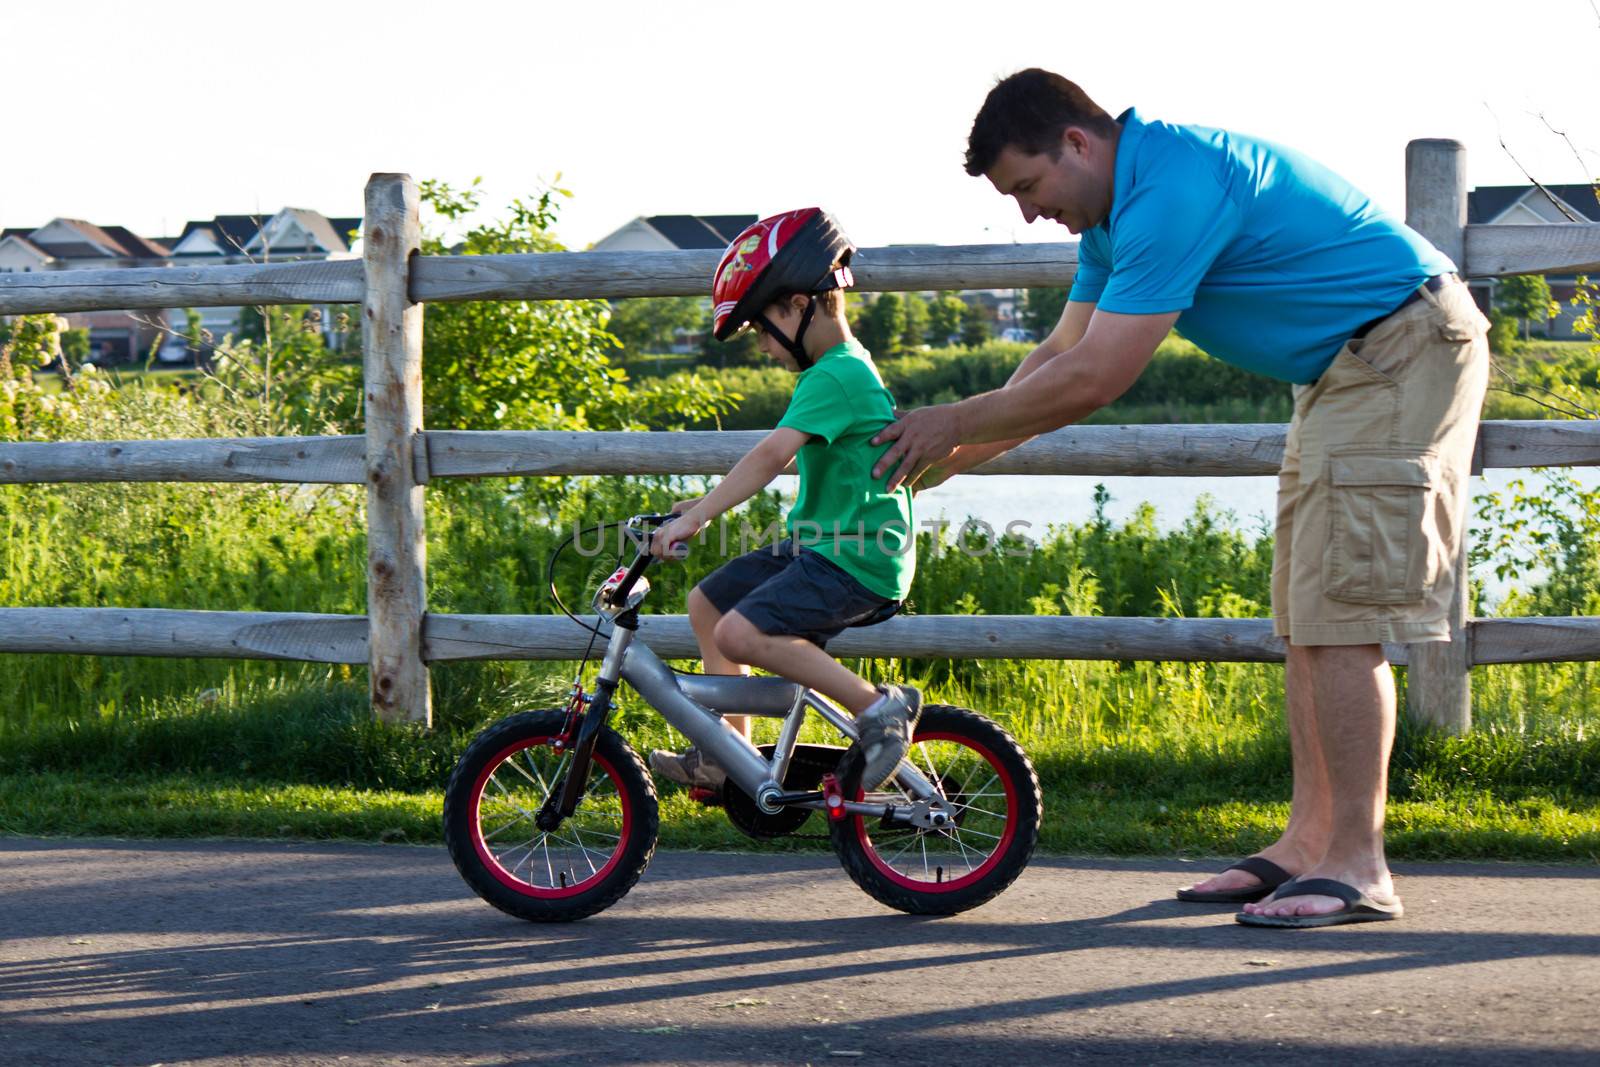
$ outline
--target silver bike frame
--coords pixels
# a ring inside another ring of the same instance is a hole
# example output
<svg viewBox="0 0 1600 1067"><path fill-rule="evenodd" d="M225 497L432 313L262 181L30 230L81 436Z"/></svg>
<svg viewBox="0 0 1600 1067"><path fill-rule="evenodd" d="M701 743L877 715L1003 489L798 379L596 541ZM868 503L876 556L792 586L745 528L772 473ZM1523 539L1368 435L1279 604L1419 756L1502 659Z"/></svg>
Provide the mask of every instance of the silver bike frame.
<svg viewBox="0 0 1600 1067"><path fill-rule="evenodd" d="M681 674L670 669L647 645L635 642L635 630L615 624L599 672L600 680L625 681L665 719L727 773L728 777L770 814L781 809L770 800L784 792L782 784L807 710L815 711L850 741L858 736L853 717L815 692L783 678ZM785 719L770 762L722 718L725 713ZM936 802L942 799L936 786L908 759L901 763L894 780L918 801ZM846 801L845 810L880 815L884 805ZM821 808L821 801L799 803L793 806Z"/></svg>

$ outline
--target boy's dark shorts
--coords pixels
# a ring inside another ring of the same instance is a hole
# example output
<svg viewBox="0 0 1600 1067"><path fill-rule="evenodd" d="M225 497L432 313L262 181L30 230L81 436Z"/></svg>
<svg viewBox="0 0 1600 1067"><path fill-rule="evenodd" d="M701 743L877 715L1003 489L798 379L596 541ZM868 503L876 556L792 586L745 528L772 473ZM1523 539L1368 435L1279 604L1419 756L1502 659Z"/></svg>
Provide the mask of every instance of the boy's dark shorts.
<svg viewBox="0 0 1600 1067"><path fill-rule="evenodd" d="M802 637L821 647L848 627L885 621L897 612L901 602L876 595L818 552L797 547L791 539L738 556L703 579L696 587L722 615L735 610L763 634Z"/></svg>

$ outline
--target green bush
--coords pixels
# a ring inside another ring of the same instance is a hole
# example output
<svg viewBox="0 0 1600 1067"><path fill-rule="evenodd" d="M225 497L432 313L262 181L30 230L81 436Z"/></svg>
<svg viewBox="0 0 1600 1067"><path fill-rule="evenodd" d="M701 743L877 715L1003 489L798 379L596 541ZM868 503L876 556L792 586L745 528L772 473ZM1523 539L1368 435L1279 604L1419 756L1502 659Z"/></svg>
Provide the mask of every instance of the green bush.
<svg viewBox="0 0 1600 1067"><path fill-rule="evenodd" d="M1161 345L1147 370L1122 399L1087 420L1098 423L1196 421L1286 421L1293 411L1289 386L1211 359L1190 343L1172 336ZM956 347L915 352L876 361L880 373L901 409L945 403L1003 387L1031 347L1018 343L992 342L973 347ZM793 391L793 374L771 365L763 367L740 367L714 372L726 393L738 395L737 406L717 419L701 419L695 428L768 429L777 425Z"/></svg>

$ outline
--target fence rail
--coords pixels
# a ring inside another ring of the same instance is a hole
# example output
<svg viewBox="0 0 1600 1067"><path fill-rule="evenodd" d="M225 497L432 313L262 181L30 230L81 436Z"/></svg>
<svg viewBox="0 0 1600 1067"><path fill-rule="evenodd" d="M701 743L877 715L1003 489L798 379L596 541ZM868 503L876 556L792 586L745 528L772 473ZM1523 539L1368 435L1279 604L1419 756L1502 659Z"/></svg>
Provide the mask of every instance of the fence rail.
<svg viewBox="0 0 1600 1067"><path fill-rule="evenodd" d="M419 255L416 186L404 175L374 175L367 188L363 261L0 274L0 314L305 303L362 303L367 427L363 436L213 440L0 443L0 482L218 481L367 484L368 488L368 614L360 616L106 608L0 608L0 652L248 658L369 664L373 708L384 717L430 720L426 663L460 659L567 659L582 654L587 634L561 617L427 614L422 489L433 478L519 475L724 473L761 433L650 434L426 431L421 422L421 303L497 299L529 300L699 295L717 260L716 252L568 253L466 257ZM831 648L842 656L1282 661L1285 651L1267 621L918 615L843 634ZM972 473L1203 476L1271 475L1281 459L1285 427L1277 425L1073 427L1042 436ZM1419 140L1407 146L1407 222L1474 276L1600 271L1600 225L1466 226L1465 152L1455 141ZM1600 658L1600 618L1469 619L1458 595L1449 643L1387 648L1392 662L1409 665L1408 713L1457 731L1469 724L1471 665ZM859 289L873 292L1063 285L1077 266L1075 245L992 245L862 249L854 263ZM1598 422L1491 422L1480 429L1476 468L1600 464ZM664 656L687 657L697 652L686 618L660 615L645 620L641 636Z"/></svg>
<svg viewBox="0 0 1600 1067"><path fill-rule="evenodd" d="M1282 662L1286 655L1268 620L936 615L899 617L866 629L847 631L829 645L830 652L845 657L1162 661ZM358 664L368 662L368 618L354 615L107 608L0 608L0 652L230 658ZM421 654L426 662L465 660L565 660L583 656L589 633L560 616L426 614L422 621ZM1472 665L1600 659L1600 617L1477 619L1469 623ZM659 655L692 659L699 655L686 615L643 617L640 637ZM1406 645L1385 646L1391 662L1406 666L1410 657Z"/></svg>
<svg viewBox="0 0 1600 1067"><path fill-rule="evenodd" d="M220 266L35 272L0 275L0 314L244 305L361 303L364 293L361 262L345 261ZM702 296L720 253L713 251L603 252L414 257L408 292L415 302ZM897 246L861 249L852 263L858 288L865 291L920 291L944 289L1017 288L1058 285L1076 270L1076 245L1038 244L945 246ZM1600 223L1533 226L1467 226L1465 231L1466 273L1477 278L1522 273L1600 273Z"/></svg>
<svg viewBox="0 0 1600 1067"><path fill-rule="evenodd" d="M366 474L363 436L39 443L0 443L0 483L193 481L220 482L365 483ZM420 431L413 464L417 483L448 477L576 475L671 475L724 474L765 435L763 431L687 431L664 433L534 431ZM1273 475L1279 467L1287 427L1281 424L1078 426L1047 433L969 472L974 475L1203 476L1229 477ZM1600 422L1511 420L1484 422L1480 428L1477 453L1479 469L1600 465Z"/></svg>

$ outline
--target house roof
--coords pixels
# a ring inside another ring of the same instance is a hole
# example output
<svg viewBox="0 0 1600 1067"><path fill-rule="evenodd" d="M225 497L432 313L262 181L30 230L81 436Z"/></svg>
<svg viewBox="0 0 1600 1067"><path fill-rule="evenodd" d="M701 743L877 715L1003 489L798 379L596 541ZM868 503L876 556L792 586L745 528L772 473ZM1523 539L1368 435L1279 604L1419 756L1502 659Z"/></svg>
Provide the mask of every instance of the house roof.
<svg viewBox="0 0 1600 1067"><path fill-rule="evenodd" d="M164 258L170 255L170 248L136 234L122 226L108 226L100 228L115 240L133 258Z"/></svg>
<svg viewBox="0 0 1600 1067"><path fill-rule="evenodd" d="M287 214L327 252L339 252L348 250L343 237L337 232L329 219L318 212L308 209L285 207L279 215Z"/></svg>
<svg viewBox="0 0 1600 1067"><path fill-rule="evenodd" d="M328 221L332 224L335 231L348 248L353 242L352 234L358 234L361 229L362 217L330 217Z"/></svg>
<svg viewBox="0 0 1600 1067"><path fill-rule="evenodd" d="M168 242L176 255L211 254L196 252L192 250L178 251L186 240L197 234L204 238L220 250L223 248L223 243L217 232L215 227L194 222L190 222L185 228L182 234Z"/></svg>
<svg viewBox="0 0 1600 1067"><path fill-rule="evenodd" d="M724 247L732 242L740 232L758 220L755 214L747 215L725 215L701 216L700 220L717 232Z"/></svg>
<svg viewBox="0 0 1600 1067"><path fill-rule="evenodd" d="M265 221L265 217L254 215L219 215L209 220L190 220L178 238L179 242L196 230L204 230L216 244L230 254L241 252Z"/></svg>
<svg viewBox="0 0 1600 1067"><path fill-rule="evenodd" d="M44 250L51 256L62 259L113 259L118 257L115 252L110 253L102 246L85 241L81 242L51 242L47 244L39 244L35 242L36 246Z"/></svg>
<svg viewBox="0 0 1600 1067"><path fill-rule="evenodd" d="M348 251L351 242L348 236L351 231L359 231L362 221L360 217L329 218L311 209L285 208L275 216L245 215L220 215L208 220L190 220L179 236L166 242L175 246L196 231L201 231L214 243L228 254L238 254L248 247L271 220L286 213L292 215L297 224L330 252Z"/></svg>
<svg viewBox="0 0 1600 1067"><path fill-rule="evenodd" d="M134 255L103 228L80 219L62 218L53 221L61 222L84 237L86 244L108 251L113 255L130 256ZM63 245L71 245L71 242L64 242Z"/></svg>
<svg viewBox="0 0 1600 1067"><path fill-rule="evenodd" d="M1480 224L1491 222L1533 189L1533 185L1514 185L1510 186L1481 186L1468 192L1468 224ZM1545 189L1590 222L1600 222L1600 201L1596 197L1596 189L1594 185L1575 184L1571 185L1544 185Z"/></svg>
<svg viewBox="0 0 1600 1067"><path fill-rule="evenodd" d="M48 261L53 258L51 253L29 240L26 235L30 230L8 229L0 233L0 244L7 242L13 242L44 261Z"/></svg>
<svg viewBox="0 0 1600 1067"><path fill-rule="evenodd" d="M264 221L263 217L250 215L220 215L208 220L192 220L187 222L175 245L196 231L201 231L226 254L241 253Z"/></svg>
<svg viewBox="0 0 1600 1067"><path fill-rule="evenodd" d="M228 250L241 251L267 221L265 217L256 215L218 215L212 220L210 227L219 244Z"/></svg>
<svg viewBox="0 0 1600 1067"><path fill-rule="evenodd" d="M721 240L717 232L693 215L659 215L648 217L643 221L678 249L708 249L725 247L727 242Z"/></svg>
<svg viewBox="0 0 1600 1067"><path fill-rule="evenodd" d="M757 216L752 214L703 216L687 215L661 215L644 217L643 221L678 249L724 249L742 229L757 220Z"/></svg>

